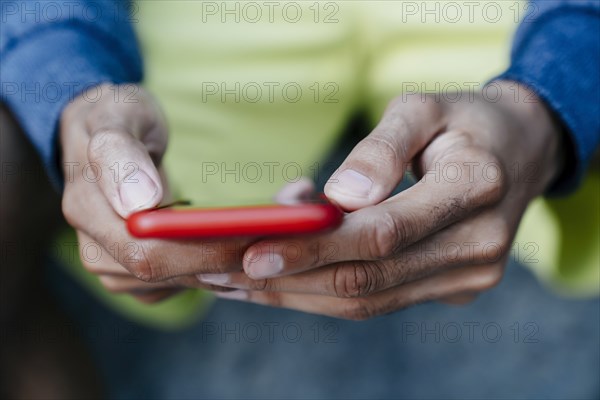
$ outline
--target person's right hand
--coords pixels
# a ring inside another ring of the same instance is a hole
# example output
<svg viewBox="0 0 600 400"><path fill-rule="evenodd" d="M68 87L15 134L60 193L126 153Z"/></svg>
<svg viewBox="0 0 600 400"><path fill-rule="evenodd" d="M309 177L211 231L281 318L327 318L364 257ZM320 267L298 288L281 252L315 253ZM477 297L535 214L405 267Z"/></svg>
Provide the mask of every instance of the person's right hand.
<svg viewBox="0 0 600 400"><path fill-rule="evenodd" d="M152 302L164 299L184 287L215 287L199 284L194 274L241 270L242 256L248 240L230 240L226 242L172 241L160 240L140 240L129 235L123 219L133 212L153 207L168 199L168 190L159 166L167 145L167 126L163 115L155 99L148 93L136 85L111 85L105 84L90 89L76 98L62 112L60 124L60 142L65 185L62 201L62 209L68 223L76 229L82 263L89 272L96 274L107 289L113 292L126 292L145 302Z"/></svg>

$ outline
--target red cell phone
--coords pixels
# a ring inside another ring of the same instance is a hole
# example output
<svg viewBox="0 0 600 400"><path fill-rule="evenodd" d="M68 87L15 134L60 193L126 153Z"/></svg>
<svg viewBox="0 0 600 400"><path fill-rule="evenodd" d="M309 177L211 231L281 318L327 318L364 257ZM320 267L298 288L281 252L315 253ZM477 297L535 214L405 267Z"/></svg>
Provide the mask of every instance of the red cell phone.
<svg viewBox="0 0 600 400"><path fill-rule="evenodd" d="M341 222L343 213L337 206L329 202L323 195L316 200L290 205L265 205L219 208L196 208L192 207L176 208L168 207L142 211L132 214L126 221L129 232L134 236L140 238L184 239L253 236L269 236L292 235L314 233L333 228Z"/></svg>

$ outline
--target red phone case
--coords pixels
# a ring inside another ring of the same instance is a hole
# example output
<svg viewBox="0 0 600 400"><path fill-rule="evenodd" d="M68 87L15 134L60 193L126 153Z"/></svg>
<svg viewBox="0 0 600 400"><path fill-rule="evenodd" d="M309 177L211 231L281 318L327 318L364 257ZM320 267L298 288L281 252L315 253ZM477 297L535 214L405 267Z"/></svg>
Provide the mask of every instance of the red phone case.
<svg viewBox="0 0 600 400"><path fill-rule="evenodd" d="M126 221L129 232L134 236L140 238L156 238L173 239L260 236L293 235L318 232L338 225L341 221L343 214L338 207L325 200L317 203L303 203L295 205L268 205L228 208L203 209L193 208L172 209L168 208L141 211L133 214Z"/></svg>

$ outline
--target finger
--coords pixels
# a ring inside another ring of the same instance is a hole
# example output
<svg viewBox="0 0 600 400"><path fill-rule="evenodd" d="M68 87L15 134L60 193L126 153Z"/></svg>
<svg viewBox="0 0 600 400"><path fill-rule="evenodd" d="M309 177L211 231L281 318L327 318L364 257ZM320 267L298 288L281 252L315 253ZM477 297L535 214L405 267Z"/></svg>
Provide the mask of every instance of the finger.
<svg viewBox="0 0 600 400"><path fill-rule="evenodd" d="M296 204L304 200L310 199L311 195L315 192L315 186L313 182L307 178L303 177L295 182L288 183L276 194L275 199L276 202L282 204L290 204L288 205Z"/></svg>
<svg viewBox="0 0 600 400"><path fill-rule="evenodd" d="M325 187L325 194L343 208L351 211L381 202L394 190L402 179L407 165L417 153L421 151L434 135L442 129L444 123L442 109L439 103L432 98L422 98L411 97L398 98L389 105L380 122L369 136L359 143L332 176Z"/></svg>
<svg viewBox="0 0 600 400"><path fill-rule="evenodd" d="M279 291L318 294L339 297L361 297L402 284L414 281L441 271L468 265L477 265L494 263L503 259L510 248L511 239L510 229L494 209L455 224L427 238L404 249L392 258L380 260L366 261L355 260L335 263L302 273L266 279L251 279L244 273L210 274L198 274L198 279L204 283L239 289L254 290ZM473 232L478 232L475 239Z"/></svg>
<svg viewBox="0 0 600 400"><path fill-rule="evenodd" d="M302 294L279 292L245 291L241 290L223 293L216 293L218 297L234 300L245 301L270 306L287 308L310 313L354 320L362 320L399 310L420 303L450 296L467 291L479 292L490 288L498 284L502 276L502 264L480 266L471 266L452 270L404 285L399 286L365 297L347 299L309 294Z"/></svg>
<svg viewBox="0 0 600 400"><path fill-rule="evenodd" d="M99 280L106 290L112 293L118 294L125 293L134 293L139 294L157 290L170 289L174 289L175 287L167 283L160 282L156 283L143 282L132 276L101 275L100 274Z"/></svg>
<svg viewBox="0 0 600 400"><path fill-rule="evenodd" d="M100 178L98 182L104 194L116 212L122 217L126 217L133 212L155 206L161 201L163 194L163 188L157 168L154 164L144 143L133 135L132 130L106 122L102 124L89 126L90 140L88 150L88 157L89 161L100 168Z"/></svg>
<svg viewBox="0 0 600 400"><path fill-rule="evenodd" d="M199 288L208 289L214 289L212 286L199 283L198 280L193 278L193 276L184 276L170 279L158 282L144 282L132 276L108 275L100 275L99 280L108 291L114 293L140 293L150 291L169 289Z"/></svg>
<svg viewBox="0 0 600 400"><path fill-rule="evenodd" d="M129 271L117 262L110 252L84 232L78 230L77 233L79 247L80 257L82 264L86 270L93 274L100 275L116 275L133 277Z"/></svg>

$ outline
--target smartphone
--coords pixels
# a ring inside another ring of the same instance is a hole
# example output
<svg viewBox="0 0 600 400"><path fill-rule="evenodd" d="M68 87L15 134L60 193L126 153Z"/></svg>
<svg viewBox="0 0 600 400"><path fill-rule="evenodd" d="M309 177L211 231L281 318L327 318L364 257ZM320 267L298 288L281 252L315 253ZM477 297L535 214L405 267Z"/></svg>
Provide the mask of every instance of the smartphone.
<svg viewBox="0 0 600 400"><path fill-rule="evenodd" d="M324 195L320 195L316 198L291 205L275 204L220 208L166 207L142 211L132 214L126 221L129 232L134 236L140 238L186 239L236 237L253 236L274 236L306 234L319 232L333 228L340 224L343 216L341 209L327 200Z"/></svg>

